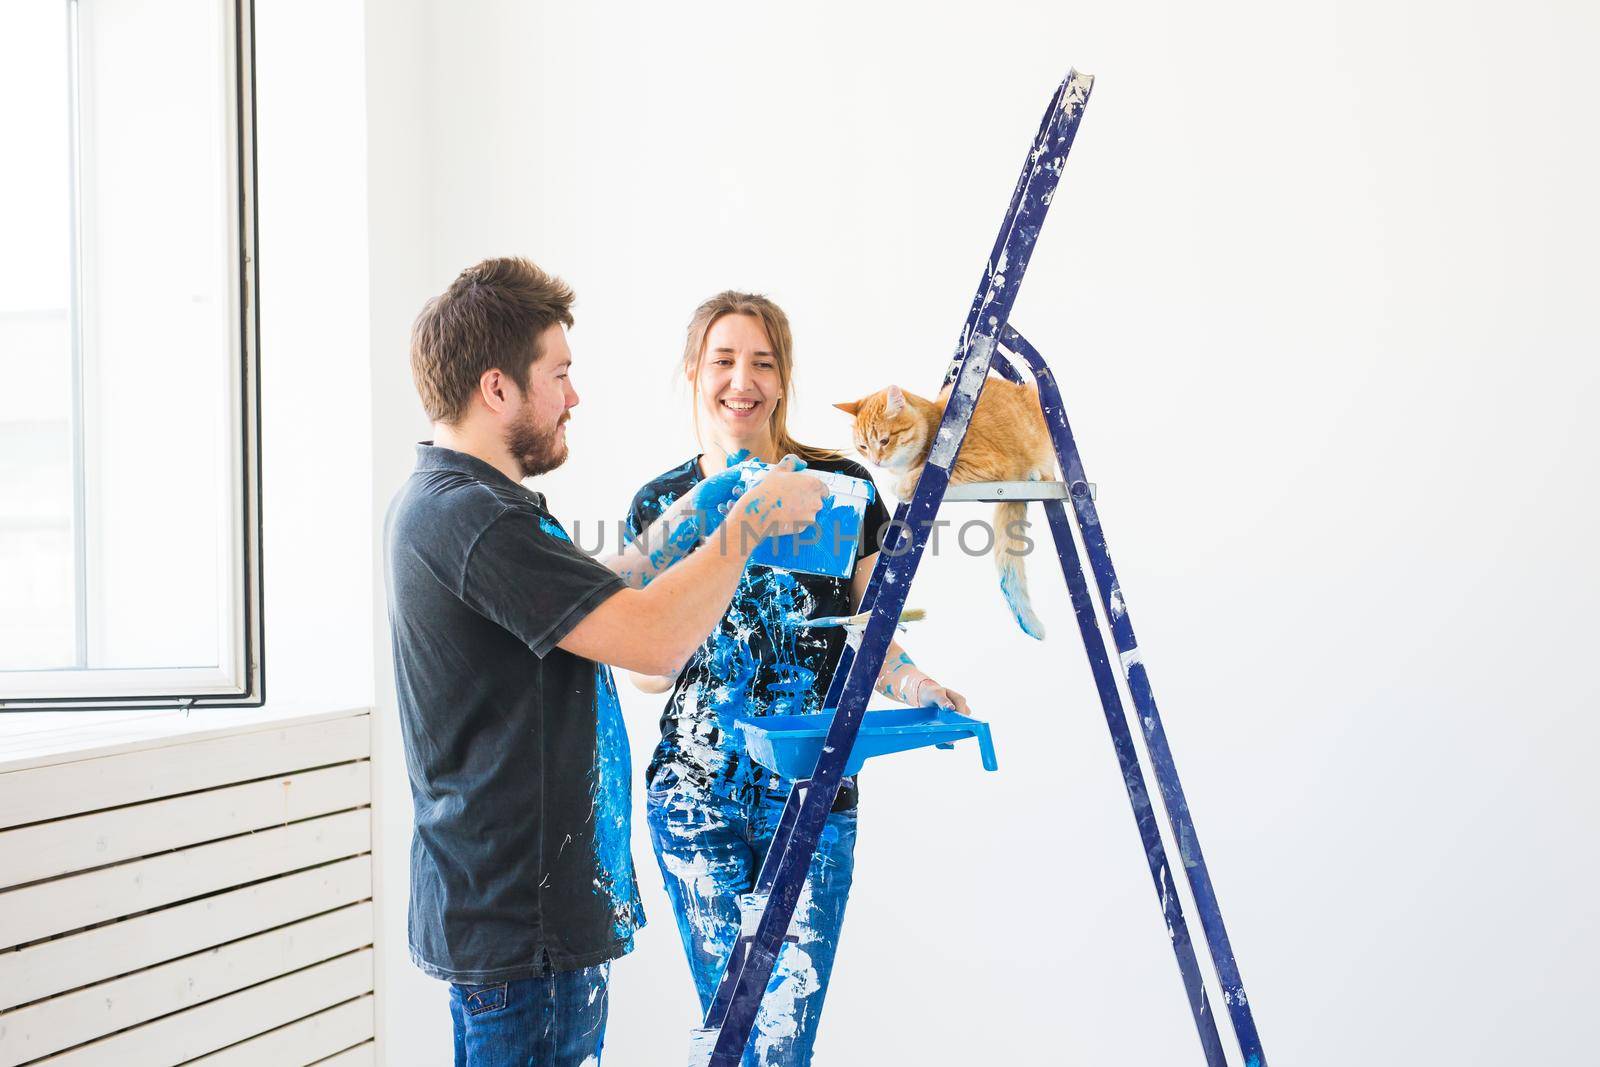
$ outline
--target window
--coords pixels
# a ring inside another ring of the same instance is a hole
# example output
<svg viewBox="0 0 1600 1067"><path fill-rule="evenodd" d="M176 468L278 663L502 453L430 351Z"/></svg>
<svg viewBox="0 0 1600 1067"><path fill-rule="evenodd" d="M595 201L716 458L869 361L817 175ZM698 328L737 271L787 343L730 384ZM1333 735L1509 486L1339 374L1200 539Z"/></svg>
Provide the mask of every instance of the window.
<svg viewBox="0 0 1600 1067"><path fill-rule="evenodd" d="M262 696L251 10L248 0L9 0L0 10L0 99L6 100L0 196L0 708L260 703Z"/></svg>

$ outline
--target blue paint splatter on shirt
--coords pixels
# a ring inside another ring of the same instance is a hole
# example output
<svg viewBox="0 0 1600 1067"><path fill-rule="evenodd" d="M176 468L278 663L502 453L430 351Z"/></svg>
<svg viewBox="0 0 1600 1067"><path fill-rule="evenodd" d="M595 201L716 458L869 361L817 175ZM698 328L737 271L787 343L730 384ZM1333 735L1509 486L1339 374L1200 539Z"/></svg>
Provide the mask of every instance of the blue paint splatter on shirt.
<svg viewBox="0 0 1600 1067"><path fill-rule="evenodd" d="M607 895L615 935L620 939L630 936L642 917L630 849L631 797L629 745L611 670L603 665L596 665L595 689L597 718L595 760L591 788L594 847L598 872L596 890Z"/></svg>
<svg viewBox="0 0 1600 1067"><path fill-rule="evenodd" d="M541 515L539 521L540 529L547 534L565 542L571 543L570 538L562 527L555 520Z"/></svg>

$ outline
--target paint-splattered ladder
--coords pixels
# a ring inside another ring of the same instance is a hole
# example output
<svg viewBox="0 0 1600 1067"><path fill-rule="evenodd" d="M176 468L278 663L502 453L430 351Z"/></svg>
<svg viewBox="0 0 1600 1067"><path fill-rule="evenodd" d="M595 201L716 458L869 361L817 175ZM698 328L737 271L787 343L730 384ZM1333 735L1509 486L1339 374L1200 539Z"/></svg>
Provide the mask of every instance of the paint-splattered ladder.
<svg viewBox="0 0 1600 1067"><path fill-rule="evenodd" d="M878 557L862 608L873 613L865 628L851 632L824 706L837 708L813 776L793 789L757 883L741 936L704 1023L691 1044L690 1067L738 1067L792 918L815 849L941 502L966 499L1036 499L1045 510L1208 1067L1228 1066L1147 789L1146 781L1066 513L1069 499L1173 834L1200 918L1210 954L1245 1067L1265 1067L1265 1058L1110 556L1093 498L1053 375L1036 350L1007 320L1071 146L1094 79L1074 71L1058 86L1030 150L967 318L945 383L953 386L927 464L910 500L899 505L890 537ZM1022 381L1012 356L1026 363L1037 386L1065 480L1033 486L949 487L949 475L989 371Z"/></svg>

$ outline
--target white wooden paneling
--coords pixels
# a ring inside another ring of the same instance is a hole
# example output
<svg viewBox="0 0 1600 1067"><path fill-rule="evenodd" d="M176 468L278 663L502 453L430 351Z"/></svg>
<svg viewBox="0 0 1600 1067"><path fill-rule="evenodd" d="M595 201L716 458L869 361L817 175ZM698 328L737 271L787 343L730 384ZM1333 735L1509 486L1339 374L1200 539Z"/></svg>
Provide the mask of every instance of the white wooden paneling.
<svg viewBox="0 0 1600 1067"><path fill-rule="evenodd" d="M373 951L364 949L110 1036L36 1062L51 1067L171 1067L315 1013L327 1007L373 991Z"/></svg>
<svg viewBox="0 0 1600 1067"><path fill-rule="evenodd" d="M372 1039L375 1033L374 997L369 995L334 1007L195 1061L190 1067L285 1067L324 1063L371 1063ZM359 1057L363 1047L368 1058L363 1061Z"/></svg>
<svg viewBox="0 0 1600 1067"><path fill-rule="evenodd" d="M112 919L370 850L370 809L358 809L15 889L0 892L0 947L9 947Z"/></svg>
<svg viewBox="0 0 1600 1067"><path fill-rule="evenodd" d="M331 1057L317 1061L315 1067L373 1067L377 1062L374 1042L369 1042L363 1044Z"/></svg>
<svg viewBox="0 0 1600 1067"><path fill-rule="evenodd" d="M212 1064L371 1064L374 1047L370 720L366 712L238 712L227 714L4 717L0 721L0 950L0 975L0 1067L48 1064L176 1065L204 1057Z"/></svg>
<svg viewBox="0 0 1600 1067"><path fill-rule="evenodd" d="M362 761L0 831L0 889L44 879L360 806L370 801L370 761Z"/></svg>
<svg viewBox="0 0 1600 1067"><path fill-rule="evenodd" d="M45 1000L0 1016L0 1067L11 1067L109 1033L215 999L223 995L369 945L372 938L372 904L361 903L70 993ZM358 1037L328 1051L354 1044Z"/></svg>
<svg viewBox="0 0 1600 1067"><path fill-rule="evenodd" d="M362 715L230 735L0 773L0 828L16 826L365 758L370 754L370 716Z"/></svg>
<svg viewBox="0 0 1600 1067"><path fill-rule="evenodd" d="M39 943L14 952L0 952L0 1010L130 972L368 898L372 895L371 856L359 856Z"/></svg>

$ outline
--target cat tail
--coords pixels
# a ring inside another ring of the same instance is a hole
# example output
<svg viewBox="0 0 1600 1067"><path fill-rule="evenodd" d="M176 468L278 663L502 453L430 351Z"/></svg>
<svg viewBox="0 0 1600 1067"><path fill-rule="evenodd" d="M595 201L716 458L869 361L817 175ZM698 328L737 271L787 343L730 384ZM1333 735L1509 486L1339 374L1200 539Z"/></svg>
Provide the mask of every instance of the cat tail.
<svg viewBox="0 0 1600 1067"><path fill-rule="evenodd" d="M1031 549L1032 543L1025 535L1026 505L1023 501L1002 502L996 506L994 556L1002 592L1020 628L1031 637L1042 640L1045 634L1043 625L1034 612L1030 601L1025 568L1025 553Z"/></svg>

